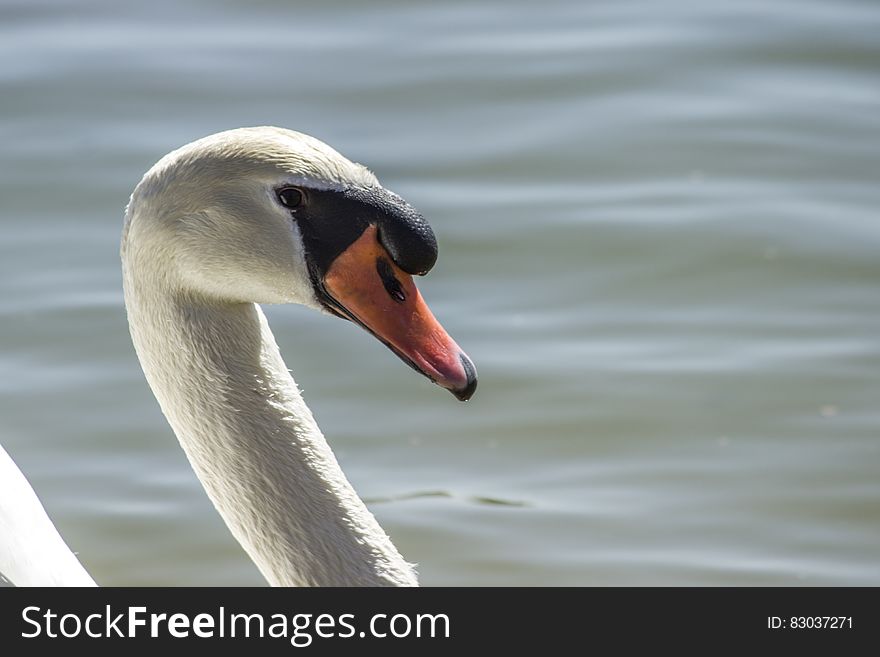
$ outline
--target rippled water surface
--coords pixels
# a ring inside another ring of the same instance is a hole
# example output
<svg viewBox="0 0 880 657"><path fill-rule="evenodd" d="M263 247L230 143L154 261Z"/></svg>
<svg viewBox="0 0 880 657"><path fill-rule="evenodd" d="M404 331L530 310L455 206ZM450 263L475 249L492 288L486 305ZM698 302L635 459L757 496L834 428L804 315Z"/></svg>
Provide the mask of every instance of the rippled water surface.
<svg viewBox="0 0 880 657"><path fill-rule="evenodd" d="M482 380L476 397L466 405L420 379L363 331L298 307L267 308L282 351L351 480L427 585L880 584L880 4L871 0L465 3L173 2L4 1L0 15L0 440L25 471L67 540L100 584L258 584L263 581L213 511L144 381L127 333L117 246L123 208L142 173L165 152L205 134L242 125L276 124L312 133L370 168L429 217L440 240L440 261L421 286L435 312L477 363Z"/></svg>

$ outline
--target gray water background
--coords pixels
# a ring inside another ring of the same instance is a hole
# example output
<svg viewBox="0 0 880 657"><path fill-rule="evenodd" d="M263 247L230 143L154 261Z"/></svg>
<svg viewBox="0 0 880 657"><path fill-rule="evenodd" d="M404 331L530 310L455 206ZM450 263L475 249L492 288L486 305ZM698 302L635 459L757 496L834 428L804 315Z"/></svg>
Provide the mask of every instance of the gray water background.
<svg viewBox="0 0 880 657"><path fill-rule="evenodd" d="M260 584L263 580L227 531L205 496L147 386L130 343L122 301L118 246L123 207L142 173L165 152L205 134L242 125L276 124L310 133L371 168L429 218L440 240L440 260L421 287L436 315L476 362L482 380L474 400L464 405L417 376L355 326L291 306L266 309L282 351L351 480L427 585L880 584L880 3L868 0L448 2L82 2L0 1L0 439L29 477L66 539L101 584Z"/></svg>

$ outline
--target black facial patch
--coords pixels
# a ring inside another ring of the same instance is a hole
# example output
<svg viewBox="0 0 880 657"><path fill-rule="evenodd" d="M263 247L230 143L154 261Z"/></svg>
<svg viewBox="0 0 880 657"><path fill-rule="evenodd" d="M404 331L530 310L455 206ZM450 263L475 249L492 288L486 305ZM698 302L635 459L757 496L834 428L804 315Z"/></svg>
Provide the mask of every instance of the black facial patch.
<svg viewBox="0 0 880 657"><path fill-rule="evenodd" d="M370 188L352 188L342 190L323 190L307 189L307 200L292 212L292 216L299 226L303 239L313 283L320 283L333 261L349 246L360 237L369 225L376 224L379 240L397 265L409 274L423 274L430 270L437 258L437 243L431 228L420 214L398 196L380 187Z"/></svg>

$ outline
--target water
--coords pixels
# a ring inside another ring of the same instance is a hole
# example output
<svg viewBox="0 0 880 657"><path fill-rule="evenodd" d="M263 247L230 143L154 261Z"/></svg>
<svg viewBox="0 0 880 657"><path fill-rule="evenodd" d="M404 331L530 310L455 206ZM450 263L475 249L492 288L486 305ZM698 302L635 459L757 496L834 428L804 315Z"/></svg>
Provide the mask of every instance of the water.
<svg viewBox="0 0 880 657"><path fill-rule="evenodd" d="M122 209L141 174L166 151L205 134L240 125L277 124L313 134L364 163L429 217L441 242L440 263L421 286L434 311L477 364L482 379L476 397L466 405L418 378L379 344L352 326L292 306L267 309L284 354L351 480L427 585L880 584L880 223L880 4L865 1L658 2L382 3L181 2L5 1L0 12L0 439L29 477L65 537L100 584L260 584L262 580L213 511L145 384L126 331L117 251Z"/></svg>

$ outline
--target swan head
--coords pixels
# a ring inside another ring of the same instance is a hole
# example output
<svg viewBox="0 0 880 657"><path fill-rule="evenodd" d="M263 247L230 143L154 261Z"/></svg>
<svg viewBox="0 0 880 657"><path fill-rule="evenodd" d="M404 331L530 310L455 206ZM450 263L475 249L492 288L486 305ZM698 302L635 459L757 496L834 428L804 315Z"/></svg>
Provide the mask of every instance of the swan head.
<svg viewBox="0 0 880 657"><path fill-rule="evenodd" d="M375 336L409 365L462 400L471 398L477 383L475 366L434 317L413 282L413 276L427 274L437 259L437 244L433 232L420 213L398 196L383 187L368 169L349 160L317 139L287 129L265 127L230 130L198 140L166 155L149 170L134 191L127 209L122 245L124 267L149 278L149 287L168 293L231 303L299 303L354 322Z"/></svg>

